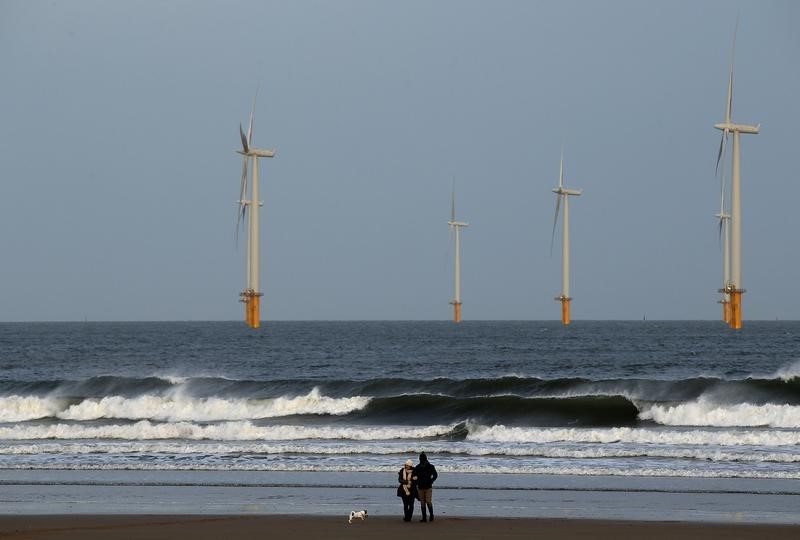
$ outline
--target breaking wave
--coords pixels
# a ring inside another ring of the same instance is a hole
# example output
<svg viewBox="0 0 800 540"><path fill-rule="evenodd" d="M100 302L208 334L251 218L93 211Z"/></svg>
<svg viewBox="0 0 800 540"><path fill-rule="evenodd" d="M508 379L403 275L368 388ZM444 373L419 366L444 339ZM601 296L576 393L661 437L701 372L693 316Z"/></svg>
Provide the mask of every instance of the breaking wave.
<svg viewBox="0 0 800 540"><path fill-rule="evenodd" d="M13 396L0 398L0 422L15 422L46 418L54 418L81 421L101 419L145 419L161 421L212 421L257 419L296 415L343 415L365 407L371 399L361 396L334 398L322 395L315 387L307 395L256 400L237 398L210 397L200 398L178 394L160 395L147 394L135 397L109 396L100 398L72 399L60 397Z"/></svg>
<svg viewBox="0 0 800 540"><path fill-rule="evenodd" d="M336 439L359 440L420 439L450 435L458 427L436 425L416 428L389 426L362 428L293 425L259 426L247 421L226 422L215 424L200 424L189 422L177 422L159 423L143 420L134 423L92 426L73 423L62 423L47 425L36 425L26 424L0 428L0 440L73 439L112 439L145 440L164 439L236 441L241 440L265 440Z"/></svg>
<svg viewBox="0 0 800 540"><path fill-rule="evenodd" d="M468 418L483 424L548 427L645 427L653 425L710 427L763 426L782 428L800 428L800 363L793 363L768 378L723 379L704 376L679 380L637 379L590 380L581 378L546 379L518 376L470 379L438 378L426 381L394 378L363 380L235 380L218 377L155 376L140 378L104 376L75 381L0 381L0 424L52 419L85 422L107 419L161 422L203 422L252 421L299 416L314 416L331 420L367 424L453 424Z"/></svg>

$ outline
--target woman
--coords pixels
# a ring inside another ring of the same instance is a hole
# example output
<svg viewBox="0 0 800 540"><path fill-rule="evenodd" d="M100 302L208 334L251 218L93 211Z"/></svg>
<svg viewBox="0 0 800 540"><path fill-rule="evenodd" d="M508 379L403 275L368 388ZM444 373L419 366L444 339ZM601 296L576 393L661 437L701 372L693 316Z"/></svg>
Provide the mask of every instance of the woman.
<svg viewBox="0 0 800 540"><path fill-rule="evenodd" d="M414 507L414 502L417 497L416 477L414 477L414 468L413 463L410 459L405 462L404 467L400 469L398 476L399 485L397 491L397 496L402 497L404 512L404 521L410 522L412 518Z"/></svg>

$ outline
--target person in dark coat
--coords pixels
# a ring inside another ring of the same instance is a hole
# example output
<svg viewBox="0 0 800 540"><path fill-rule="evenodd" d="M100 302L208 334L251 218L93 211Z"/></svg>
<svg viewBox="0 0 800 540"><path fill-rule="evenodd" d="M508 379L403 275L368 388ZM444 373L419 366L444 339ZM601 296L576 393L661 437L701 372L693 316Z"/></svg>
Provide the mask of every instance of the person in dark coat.
<svg viewBox="0 0 800 540"><path fill-rule="evenodd" d="M416 481L414 474L414 468L413 463L410 459L405 462L404 467L399 470L398 477L399 485L397 491L397 496L402 497L404 516L403 520L407 522L411 521L413 514L414 506L414 502L418 495Z"/></svg>
<svg viewBox="0 0 800 540"><path fill-rule="evenodd" d="M434 517L432 501L432 486L438 477L438 474L434 466L429 462L424 452L419 455L419 463L414 469L414 475L416 480L422 516L421 522L433 521ZM426 514L426 506L429 517Z"/></svg>

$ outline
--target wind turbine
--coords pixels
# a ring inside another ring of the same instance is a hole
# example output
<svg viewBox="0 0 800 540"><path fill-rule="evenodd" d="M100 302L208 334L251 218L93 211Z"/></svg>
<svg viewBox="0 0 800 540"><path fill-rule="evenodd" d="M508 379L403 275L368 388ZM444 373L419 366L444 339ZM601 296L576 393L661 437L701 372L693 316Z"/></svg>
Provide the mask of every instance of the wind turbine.
<svg viewBox="0 0 800 540"><path fill-rule="evenodd" d="M455 251L454 276L454 299L450 302L454 307L454 322L457 323L461 322L461 293L460 240L460 228L469 226L469 223L456 221L455 210L455 184L453 186L451 201L451 218L448 222L451 231L454 231Z"/></svg>
<svg viewBox="0 0 800 540"><path fill-rule="evenodd" d="M260 299L263 294L260 289L260 242L259 238L260 224L260 208L263 204L259 197L259 163L258 159L264 157L271 158L275 157L275 150L262 150L252 146L254 116L257 93L256 91L249 120L248 130L246 136L240 123L240 135L243 149L236 151L243 156L242 172L240 189L239 208L237 215L237 240L239 227L244 219L247 218L246 281L245 289L240 295L240 301L245 304L245 322L252 328L258 328L260 324ZM248 161L252 172L252 182L248 182ZM250 189L248 195L248 183Z"/></svg>
<svg viewBox="0 0 800 540"><path fill-rule="evenodd" d="M564 188L563 183L563 148L562 148L560 164L559 183L558 187L552 190L557 196L555 213L553 225L553 233L551 239L551 252L562 200L564 209L563 218L562 259L562 286L561 295L554 299L561 302L562 310L562 325L569 325L571 321L570 316L570 303L572 299L570 296L570 265L569 220L569 196L580 196L583 190L577 190Z"/></svg>
<svg viewBox="0 0 800 540"><path fill-rule="evenodd" d="M738 28L738 16L737 18L730 61L725 122L717 124L713 127L722 131L722 137L718 154L717 168L722 160L729 133L733 134L731 198L730 225L730 275L720 292L729 295L729 326L734 329L742 329L742 319L741 296L745 291L742 286L742 272L741 265L742 253L741 238L742 234L741 223L741 184L740 161L740 137L741 133L750 134L759 134L760 124L754 126L734 123L732 119L733 83L734 78L733 71L736 35Z"/></svg>

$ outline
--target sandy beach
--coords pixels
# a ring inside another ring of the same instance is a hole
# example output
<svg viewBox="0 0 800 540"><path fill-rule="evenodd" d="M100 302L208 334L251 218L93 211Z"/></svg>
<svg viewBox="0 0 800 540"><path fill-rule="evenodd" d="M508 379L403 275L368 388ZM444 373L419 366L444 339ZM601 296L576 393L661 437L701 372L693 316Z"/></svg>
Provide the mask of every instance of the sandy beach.
<svg viewBox="0 0 800 540"><path fill-rule="evenodd" d="M775 540L799 538L800 527L787 525L729 524L705 523L610 521L597 520L440 518L433 523L405 523L399 518L378 517L348 525L346 517L290 516L125 516L121 515L105 516L73 515L69 516L0 516L0 538L67 540L119 539L138 540L208 540L233 537L239 540L271 538L315 539L322 538L380 538L385 540L402 539L426 533L442 539L478 539L557 538L562 540L599 538L664 540L678 538L683 540L724 538L728 540L766 538Z"/></svg>

